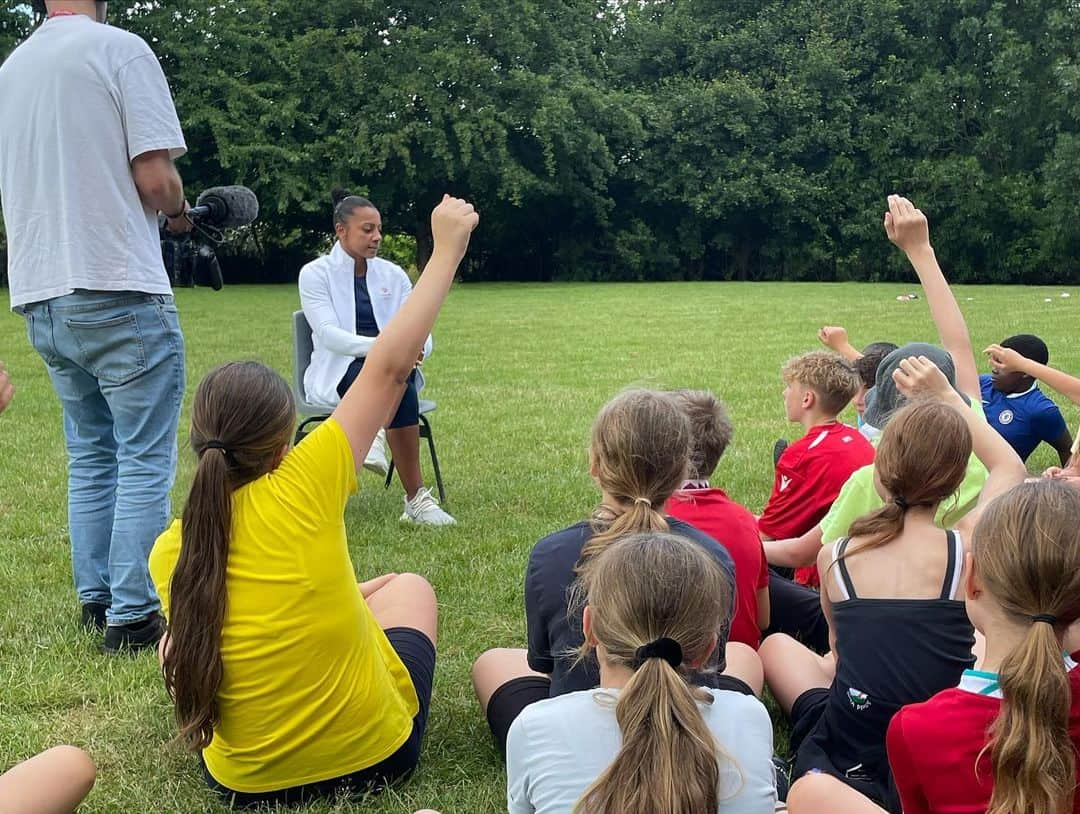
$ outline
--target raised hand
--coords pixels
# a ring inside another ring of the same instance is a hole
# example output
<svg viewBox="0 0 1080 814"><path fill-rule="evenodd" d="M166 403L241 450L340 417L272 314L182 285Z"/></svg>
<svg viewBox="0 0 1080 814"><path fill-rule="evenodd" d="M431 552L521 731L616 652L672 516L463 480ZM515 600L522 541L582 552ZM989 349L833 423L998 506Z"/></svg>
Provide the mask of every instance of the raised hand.
<svg viewBox="0 0 1080 814"><path fill-rule="evenodd" d="M432 232L434 240L434 251L445 251L459 261L463 257L468 245L471 234L478 224L479 216L472 204L462 199L444 195L443 199L433 211L431 217Z"/></svg>
<svg viewBox="0 0 1080 814"><path fill-rule="evenodd" d="M996 371L1004 373L1020 372L1025 373L1025 367L1028 360L1017 351L997 344L992 344L984 350Z"/></svg>
<svg viewBox="0 0 1080 814"><path fill-rule="evenodd" d="M944 401L959 397L945 376L937 366L925 356L913 357L902 360L897 370L893 371L893 379L901 393L908 399L930 397Z"/></svg>
<svg viewBox="0 0 1080 814"><path fill-rule="evenodd" d="M884 224L888 239L909 255L918 250L930 247L928 222L926 216L907 199L898 195L889 195L888 200L889 209L884 218Z"/></svg>
<svg viewBox="0 0 1080 814"><path fill-rule="evenodd" d="M840 326L825 326L818 330L818 337L821 342L828 347L838 352L849 343L847 329Z"/></svg>

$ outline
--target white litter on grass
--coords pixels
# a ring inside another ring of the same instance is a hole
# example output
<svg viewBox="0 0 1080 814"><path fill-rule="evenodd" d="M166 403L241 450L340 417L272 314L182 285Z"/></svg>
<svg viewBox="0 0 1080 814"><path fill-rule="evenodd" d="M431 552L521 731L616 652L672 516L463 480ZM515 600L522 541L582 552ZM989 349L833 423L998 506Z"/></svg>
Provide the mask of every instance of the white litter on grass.
<svg viewBox="0 0 1080 814"><path fill-rule="evenodd" d="M1072 295L1068 292L1062 292L1060 295L1061 298L1070 298Z"/></svg>
<svg viewBox="0 0 1080 814"><path fill-rule="evenodd" d="M1053 302L1051 298L1046 298L1045 297L1044 302L1049 303Z"/></svg>

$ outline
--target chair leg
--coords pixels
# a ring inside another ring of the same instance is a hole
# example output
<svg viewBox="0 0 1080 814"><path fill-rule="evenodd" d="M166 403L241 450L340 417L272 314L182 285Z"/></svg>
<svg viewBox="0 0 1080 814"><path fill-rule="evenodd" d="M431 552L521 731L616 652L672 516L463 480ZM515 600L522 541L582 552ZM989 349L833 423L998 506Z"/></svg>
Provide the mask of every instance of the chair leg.
<svg viewBox="0 0 1080 814"><path fill-rule="evenodd" d="M420 436L427 439L429 451L436 480L437 487L441 504L445 504L446 500L445 490L429 420L422 413L419 417L420 421ZM393 458L391 457L386 478L384 484L384 488L390 487L395 469Z"/></svg>
<svg viewBox="0 0 1080 814"><path fill-rule="evenodd" d="M445 490L437 455L433 435L429 420L421 414L422 428L427 431L420 434L427 437L429 451L435 476L440 499L440 503L445 505L446 501Z"/></svg>
<svg viewBox="0 0 1080 814"><path fill-rule="evenodd" d="M326 420L330 416L310 416L302 421L298 426L293 441L294 446L298 443L311 431L307 429L310 425L320 423Z"/></svg>

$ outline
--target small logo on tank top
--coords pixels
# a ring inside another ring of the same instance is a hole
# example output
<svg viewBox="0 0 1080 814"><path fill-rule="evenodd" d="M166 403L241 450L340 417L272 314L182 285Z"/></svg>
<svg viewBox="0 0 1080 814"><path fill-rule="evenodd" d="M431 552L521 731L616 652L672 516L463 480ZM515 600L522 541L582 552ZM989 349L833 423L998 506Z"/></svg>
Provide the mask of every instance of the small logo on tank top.
<svg viewBox="0 0 1080 814"><path fill-rule="evenodd" d="M998 417L999 424L1006 425L1011 424L1014 419L1014 415L1013 411L1006 409L1001 412Z"/></svg>
<svg viewBox="0 0 1080 814"><path fill-rule="evenodd" d="M871 707L871 702L867 694L854 688L849 688L847 694L849 702L854 710L861 712Z"/></svg>

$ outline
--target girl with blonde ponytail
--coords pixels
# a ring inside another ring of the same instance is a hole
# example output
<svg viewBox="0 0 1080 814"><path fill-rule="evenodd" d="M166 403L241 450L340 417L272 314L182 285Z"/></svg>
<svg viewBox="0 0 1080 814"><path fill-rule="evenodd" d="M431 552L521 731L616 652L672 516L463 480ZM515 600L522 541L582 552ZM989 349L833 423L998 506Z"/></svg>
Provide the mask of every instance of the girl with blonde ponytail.
<svg viewBox="0 0 1080 814"><path fill-rule="evenodd" d="M875 462L876 486L885 505L851 524L851 535L824 547L817 561L822 576L821 605L830 627L831 653L824 658L780 633L766 639L760 650L767 682L781 707L792 717L793 780L814 772L829 774L882 805L897 807L884 740L891 717L904 705L923 701L956 684L964 670L973 665L974 632L960 594L970 530L990 500L1023 480L1027 471L1008 443L970 408L933 363L924 357L909 357L901 362L893 380L912 402L891 419L882 435ZM954 492L962 480L972 449L990 472L976 506L952 531L939 528L933 523L939 503Z"/></svg>
<svg viewBox="0 0 1080 814"><path fill-rule="evenodd" d="M507 747L508 809L512 814L709 814L771 814L775 808L771 722L762 704L732 680L712 690L692 685L691 674L706 663L730 623L732 590L727 574L705 550L690 540L670 534L651 532L631 535L610 543L583 564L575 595L585 605L582 616L585 635L580 657L594 652L600 664L600 689L574 692L531 705L511 725Z"/></svg>
<svg viewBox="0 0 1080 814"><path fill-rule="evenodd" d="M525 579L525 603L528 649L500 648L483 653L473 667L474 688L499 747L504 749L508 727L523 708L538 700L596 686L600 676L594 659L576 660L574 656L584 642L581 617L568 607L568 594L581 567L621 536L636 532L669 531L694 541L717 561L734 587L734 562L729 552L717 541L692 526L662 513L666 500L684 483L693 443L689 420L670 393L632 388L621 393L603 407L594 424L590 448L590 474L601 491L601 502L590 518L541 539L532 549ZM723 669L725 653L718 651L707 660L707 667ZM716 670L701 680L716 681Z"/></svg>

